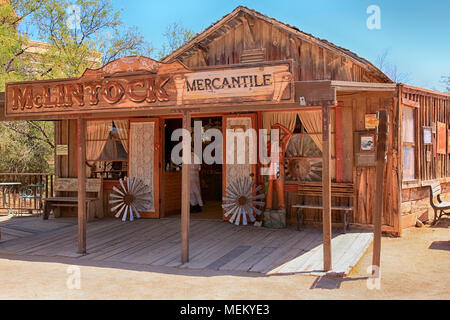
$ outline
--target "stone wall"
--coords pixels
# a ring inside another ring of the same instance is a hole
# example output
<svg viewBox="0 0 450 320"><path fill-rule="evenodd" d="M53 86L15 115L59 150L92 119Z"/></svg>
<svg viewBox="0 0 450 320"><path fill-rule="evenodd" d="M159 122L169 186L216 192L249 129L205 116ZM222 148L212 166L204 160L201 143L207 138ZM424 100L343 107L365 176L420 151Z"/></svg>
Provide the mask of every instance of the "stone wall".
<svg viewBox="0 0 450 320"><path fill-rule="evenodd" d="M428 186L426 187L420 187L403 189L402 192L401 215L401 224L402 228L405 228L415 226L417 218L418 219L423 222L427 220L434 220L434 211L430 204L430 191ZM450 201L450 183L440 185L442 188L441 200L445 201Z"/></svg>

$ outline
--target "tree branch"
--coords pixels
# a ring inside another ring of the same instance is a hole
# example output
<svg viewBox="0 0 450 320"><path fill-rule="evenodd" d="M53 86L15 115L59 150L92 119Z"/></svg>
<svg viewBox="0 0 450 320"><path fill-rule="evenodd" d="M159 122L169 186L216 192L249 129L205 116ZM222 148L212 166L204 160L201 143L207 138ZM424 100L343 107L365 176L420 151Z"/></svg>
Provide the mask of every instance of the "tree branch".
<svg viewBox="0 0 450 320"><path fill-rule="evenodd" d="M26 121L26 123L31 125L31 126L39 131L44 137L44 138L40 137L20 128L13 122L5 122L4 125L15 132L33 140L38 140L46 143L53 148L55 147L54 144L45 132L44 129L31 121Z"/></svg>

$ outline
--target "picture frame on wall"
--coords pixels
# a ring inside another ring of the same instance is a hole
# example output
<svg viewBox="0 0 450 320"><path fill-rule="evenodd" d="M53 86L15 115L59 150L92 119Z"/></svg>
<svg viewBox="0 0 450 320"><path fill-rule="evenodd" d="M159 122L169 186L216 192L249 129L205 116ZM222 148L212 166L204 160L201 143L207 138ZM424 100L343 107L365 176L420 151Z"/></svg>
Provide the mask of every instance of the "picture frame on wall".
<svg viewBox="0 0 450 320"><path fill-rule="evenodd" d="M374 152L375 150L375 134L361 134L360 137L360 144L359 142L360 147L360 149L359 147L360 152Z"/></svg>
<svg viewBox="0 0 450 320"><path fill-rule="evenodd" d="M423 145L432 145L433 143L432 132L432 128L427 126L424 126L423 129Z"/></svg>
<svg viewBox="0 0 450 320"><path fill-rule="evenodd" d="M376 165L376 136L375 131L358 131L354 133L354 148L355 152L354 156L355 166L358 167L372 167Z"/></svg>
<svg viewBox="0 0 450 320"><path fill-rule="evenodd" d="M437 154L446 154L447 152L447 130L446 125L445 123L437 122L437 148L436 150Z"/></svg>

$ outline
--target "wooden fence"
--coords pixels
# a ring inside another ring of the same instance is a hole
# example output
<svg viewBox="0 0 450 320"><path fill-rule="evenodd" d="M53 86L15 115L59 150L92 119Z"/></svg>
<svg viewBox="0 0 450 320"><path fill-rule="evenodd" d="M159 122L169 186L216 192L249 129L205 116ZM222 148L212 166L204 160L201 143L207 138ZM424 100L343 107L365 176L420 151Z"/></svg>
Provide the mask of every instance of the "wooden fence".
<svg viewBox="0 0 450 320"><path fill-rule="evenodd" d="M0 203L0 211L4 212L10 209L16 210L18 209L37 210L41 209L42 199L43 198L54 196L54 174L50 173L0 173L0 190L1 194Z"/></svg>

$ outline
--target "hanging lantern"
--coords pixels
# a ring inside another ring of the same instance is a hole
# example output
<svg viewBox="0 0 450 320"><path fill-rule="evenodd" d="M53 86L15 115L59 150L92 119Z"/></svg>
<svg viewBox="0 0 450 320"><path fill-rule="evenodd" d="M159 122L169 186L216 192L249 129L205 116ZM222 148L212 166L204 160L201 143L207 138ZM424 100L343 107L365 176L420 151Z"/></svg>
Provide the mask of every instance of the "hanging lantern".
<svg viewBox="0 0 450 320"><path fill-rule="evenodd" d="M253 188L255 181L249 178L237 178L226 187L226 196L223 197L224 204L222 206L225 211L225 218L230 216L229 222L239 225L242 220L242 225L247 225L247 215L252 223L255 221L254 213L258 216L263 212L256 206L263 207L265 202L260 200L265 198L265 194L261 194L257 195L257 192L263 188L259 186L253 190Z"/></svg>
<svg viewBox="0 0 450 320"><path fill-rule="evenodd" d="M151 204L151 189L140 179L133 178L131 179L126 177L119 180L120 184L119 188L114 186L110 196L109 204L111 205L111 212L116 212L115 217L119 219L122 214L122 221L126 221L128 216L130 221L134 221L134 218L141 218L139 211L145 211Z"/></svg>

